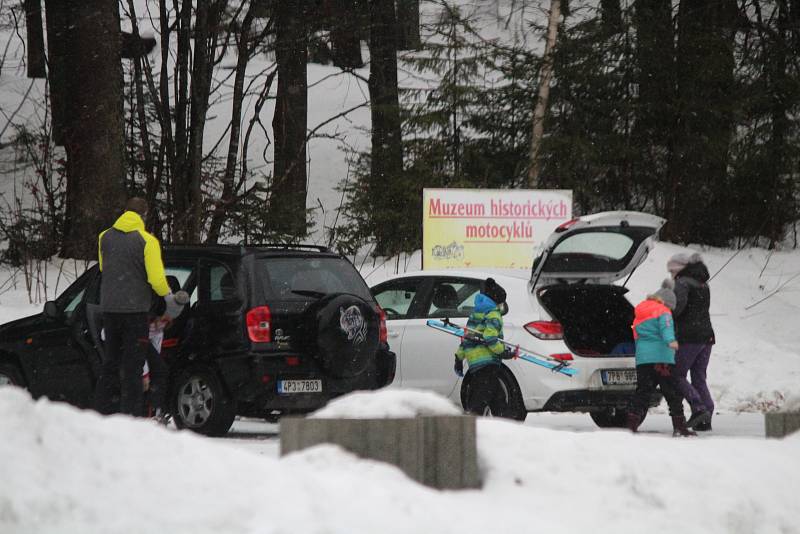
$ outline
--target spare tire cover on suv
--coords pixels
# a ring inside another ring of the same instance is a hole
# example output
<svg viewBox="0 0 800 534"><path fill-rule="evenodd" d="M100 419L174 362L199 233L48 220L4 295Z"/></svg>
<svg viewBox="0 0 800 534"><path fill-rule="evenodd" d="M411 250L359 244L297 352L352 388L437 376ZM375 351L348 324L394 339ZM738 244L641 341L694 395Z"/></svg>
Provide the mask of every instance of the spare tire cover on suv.
<svg viewBox="0 0 800 534"><path fill-rule="evenodd" d="M324 370L335 377L353 377L365 371L378 348L379 338L380 318L373 305L357 296L349 294L334 294L321 298L313 310L317 332L317 348L320 362Z"/></svg>

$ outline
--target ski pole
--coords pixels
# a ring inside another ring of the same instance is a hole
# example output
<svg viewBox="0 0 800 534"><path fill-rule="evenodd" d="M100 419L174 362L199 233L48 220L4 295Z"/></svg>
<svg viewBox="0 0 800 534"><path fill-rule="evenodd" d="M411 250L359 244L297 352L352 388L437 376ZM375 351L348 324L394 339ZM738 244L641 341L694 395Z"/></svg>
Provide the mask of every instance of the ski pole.
<svg viewBox="0 0 800 534"><path fill-rule="evenodd" d="M522 347L518 344L513 344L503 339L497 338L504 346L513 350L516 358L519 358L521 351L558 364L561 368L570 366L568 361L557 358ZM466 338L472 341L479 342L484 342L481 333L473 329L453 323L447 317L441 320L445 325L461 329L466 333L478 337Z"/></svg>

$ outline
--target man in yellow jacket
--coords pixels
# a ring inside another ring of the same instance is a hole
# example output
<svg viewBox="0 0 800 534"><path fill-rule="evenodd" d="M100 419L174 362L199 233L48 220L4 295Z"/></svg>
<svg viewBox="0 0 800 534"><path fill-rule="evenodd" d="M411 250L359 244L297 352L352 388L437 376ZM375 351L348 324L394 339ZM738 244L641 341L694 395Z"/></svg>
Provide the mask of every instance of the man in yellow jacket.
<svg viewBox="0 0 800 534"><path fill-rule="evenodd" d="M151 306L153 292L162 297L167 297L170 293L163 266L160 244L157 238L145 231L144 222L147 212L147 205L144 199L136 197L128 201L124 212L111 227L100 234L98 241L98 257L102 278L100 297L105 333L104 360L95 393L95 407L102 413L110 413L116 410L111 401L118 383L120 392L119 412L141 417L143 408L142 373L148 342L148 312Z"/></svg>

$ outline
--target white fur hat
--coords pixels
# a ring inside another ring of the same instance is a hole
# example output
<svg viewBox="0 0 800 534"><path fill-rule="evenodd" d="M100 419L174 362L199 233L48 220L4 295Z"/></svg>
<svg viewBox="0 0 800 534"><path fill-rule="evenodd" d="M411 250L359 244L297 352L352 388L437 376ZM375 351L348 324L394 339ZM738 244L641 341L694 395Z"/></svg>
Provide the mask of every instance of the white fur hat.
<svg viewBox="0 0 800 534"><path fill-rule="evenodd" d="M679 253L672 256L667 263L667 269L673 276L685 268L689 264L702 262L702 256L698 253L686 254L688 253Z"/></svg>

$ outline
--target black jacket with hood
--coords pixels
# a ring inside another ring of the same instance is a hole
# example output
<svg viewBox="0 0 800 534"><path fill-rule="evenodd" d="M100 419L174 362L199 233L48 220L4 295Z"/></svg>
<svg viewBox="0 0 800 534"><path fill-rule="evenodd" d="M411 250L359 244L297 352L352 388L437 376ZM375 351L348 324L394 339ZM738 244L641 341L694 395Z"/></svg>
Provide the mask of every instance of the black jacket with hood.
<svg viewBox="0 0 800 534"><path fill-rule="evenodd" d="M710 290L707 283L710 277L707 267L701 262L689 263L689 264L676 275L674 291L676 295L677 304L673 312L676 333L676 337L679 343L702 344L713 344L715 340L709 313L710 303Z"/></svg>

